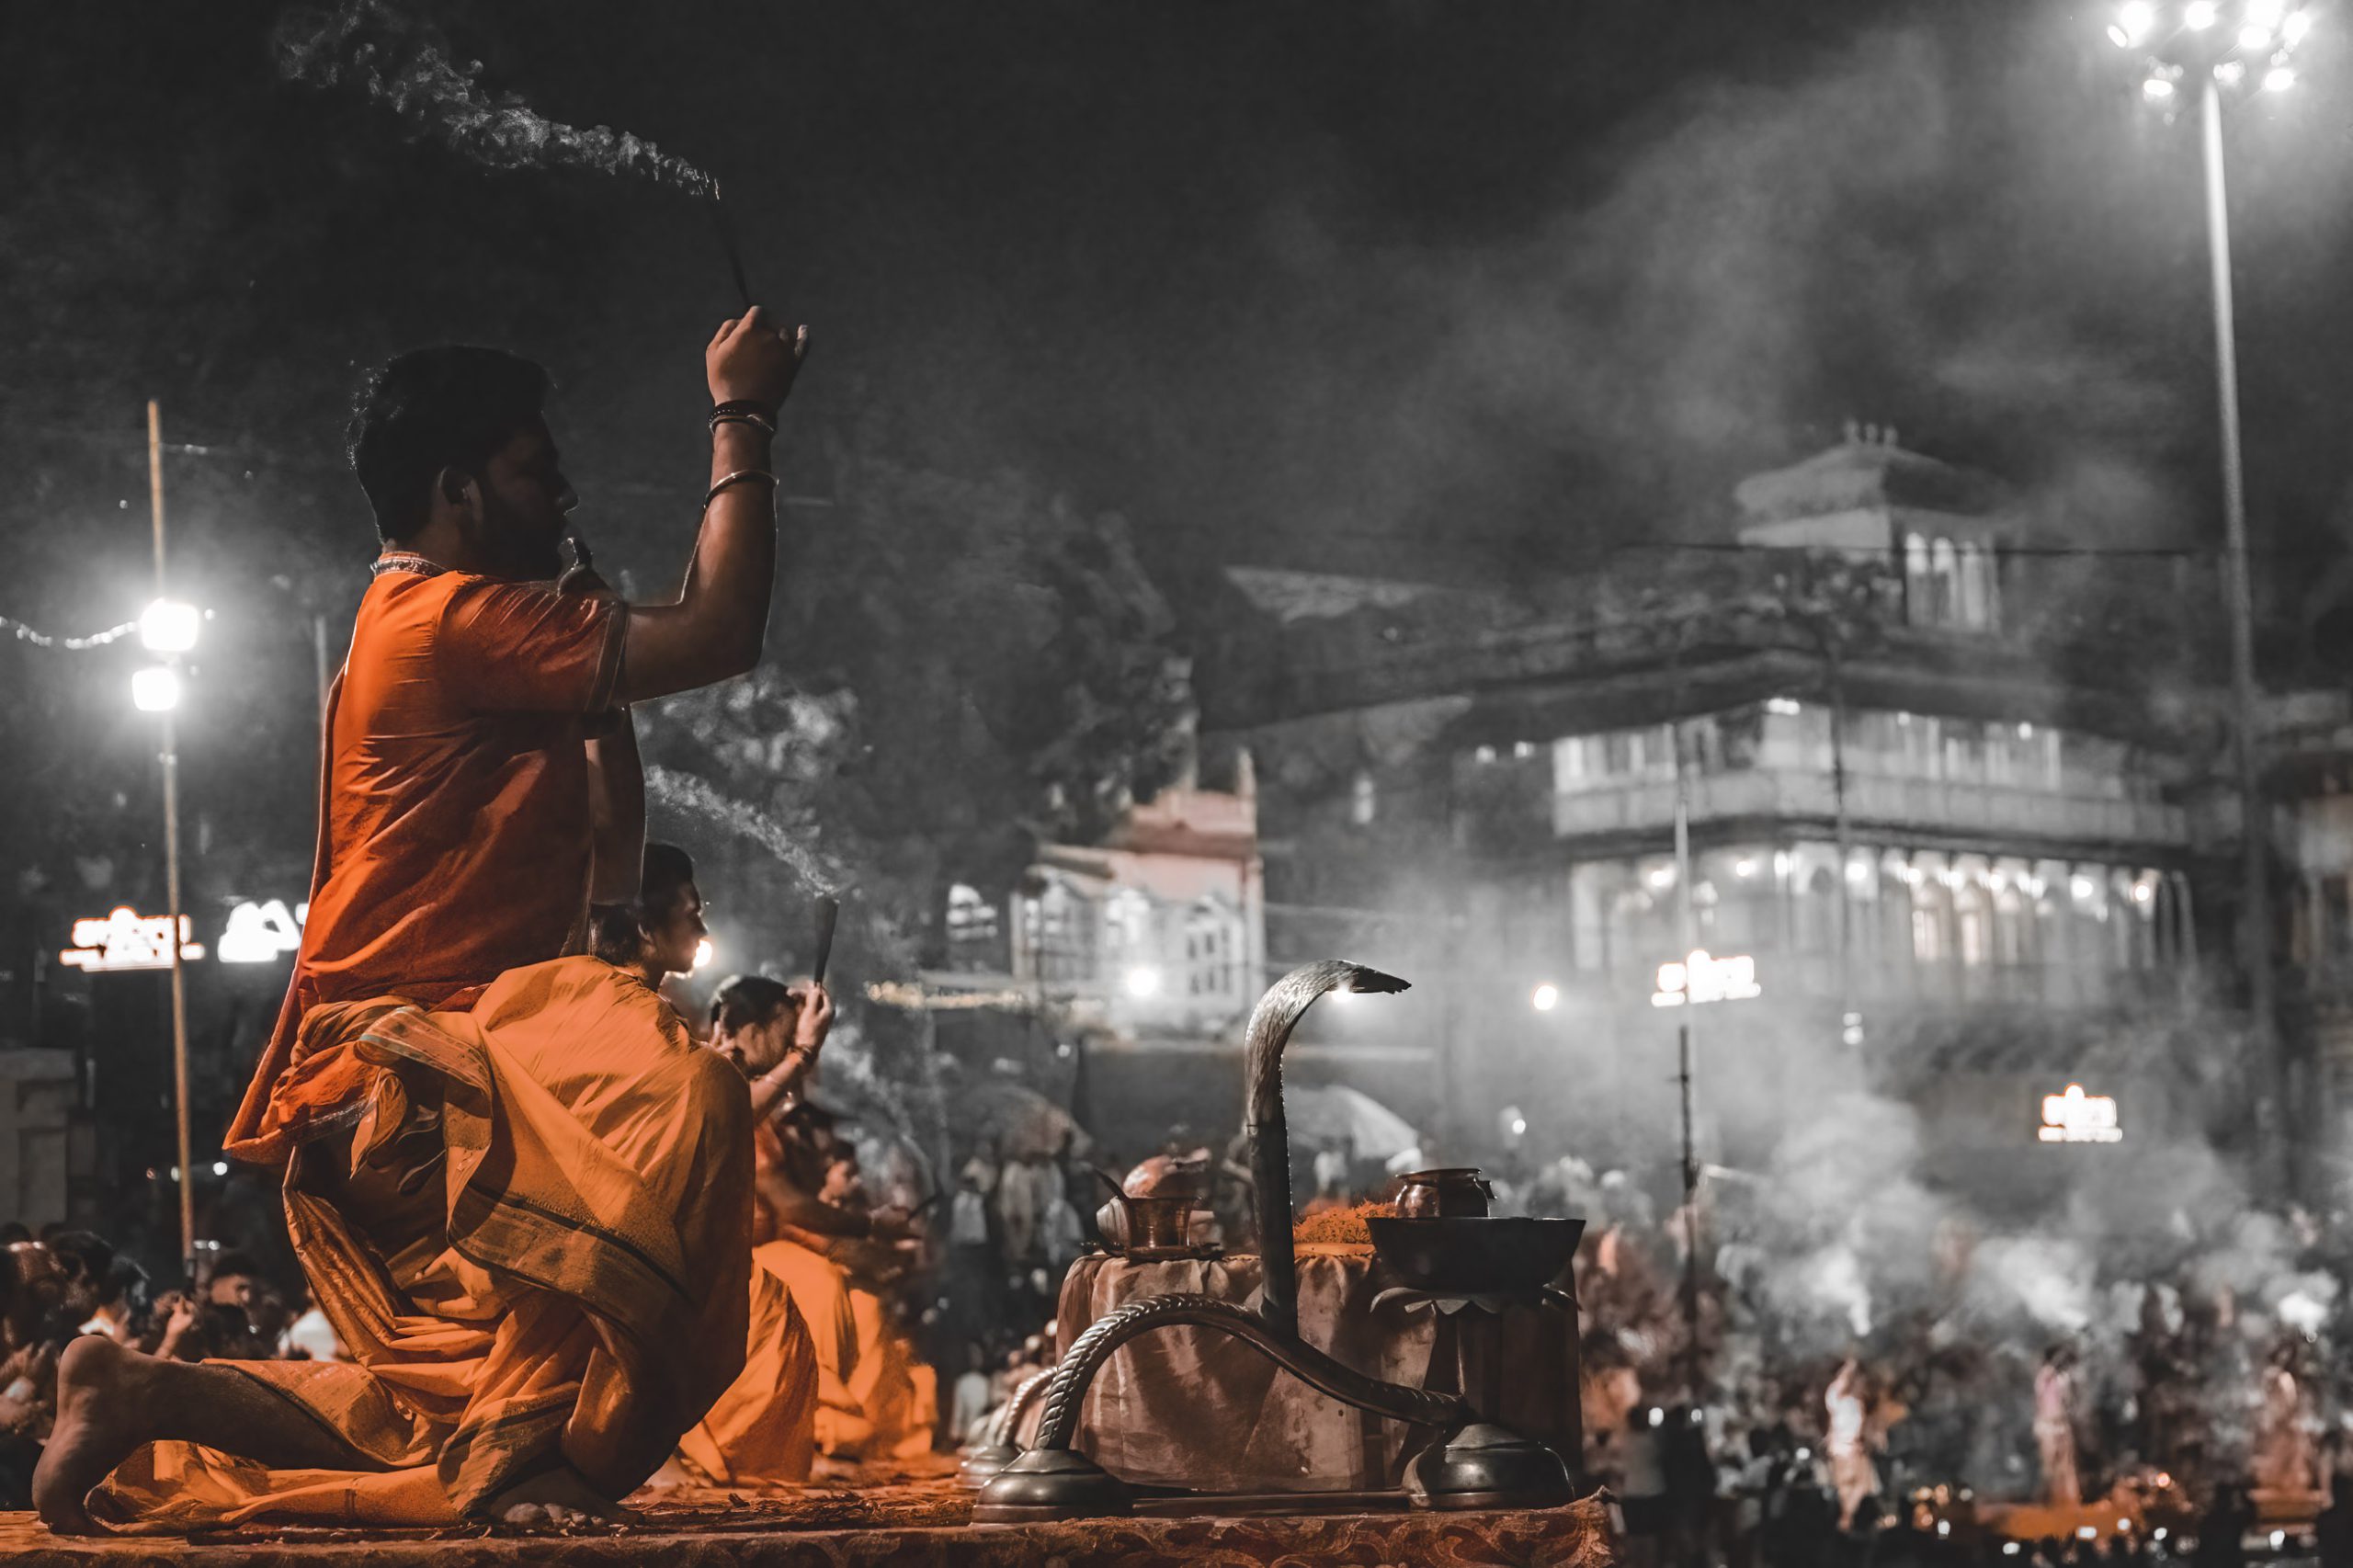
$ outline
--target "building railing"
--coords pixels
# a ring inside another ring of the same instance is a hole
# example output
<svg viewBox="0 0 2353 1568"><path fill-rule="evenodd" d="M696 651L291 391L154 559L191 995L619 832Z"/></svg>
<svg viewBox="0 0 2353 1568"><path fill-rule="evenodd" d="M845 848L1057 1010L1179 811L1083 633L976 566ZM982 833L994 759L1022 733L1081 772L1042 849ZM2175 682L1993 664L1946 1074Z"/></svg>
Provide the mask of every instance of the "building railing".
<svg viewBox="0 0 2353 1568"><path fill-rule="evenodd" d="M2044 840L2183 846L2189 839L2182 808L2162 802L1962 781L1893 778L1849 772L1845 789L1847 818L1855 826L2011 835ZM1754 817L1831 819L1837 811L1836 789L1827 769L1754 768L1701 775L1688 780L1690 815L1695 822ZM1555 794L1551 807L1554 835L1565 837L1666 829L1673 824L1677 792L1673 780L1648 779Z"/></svg>
<svg viewBox="0 0 2353 1568"><path fill-rule="evenodd" d="M1928 962L1859 951L1853 958L1844 995L1863 1010L1895 1005L2016 1006L2084 1007L2177 997L2195 983L2196 966L2169 960L2131 969L2066 961L1961 962L1956 957ZM1837 956L1821 951L1796 952L1767 947L1753 951L1762 1000L1805 1001L1834 1005L1843 997ZM1572 996L1581 994L1624 1004L1647 999L1655 989L1654 971L1572 973L1563 988ZM1736 1017L1741 1004L1729 1004L1724 1017ZM1702 1009L1714 1017L1722 1007Z"/></svg>

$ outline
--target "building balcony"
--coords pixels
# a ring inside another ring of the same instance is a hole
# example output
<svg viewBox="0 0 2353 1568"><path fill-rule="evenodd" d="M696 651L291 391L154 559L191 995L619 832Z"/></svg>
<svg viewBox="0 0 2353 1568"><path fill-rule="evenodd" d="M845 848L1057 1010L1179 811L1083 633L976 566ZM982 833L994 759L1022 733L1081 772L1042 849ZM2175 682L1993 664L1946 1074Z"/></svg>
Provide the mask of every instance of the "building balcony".
<svg viewBox="0 0 2353 1568"><path fill-rule="evenodd" d="M1960 835L2009 844L2130 845L2180 849L2189 845L2188 827L2181 807L2120 797L2078 795L2009 786L1854 773L1846 781L1847 820L1857 828L1925 835ZM1688 781L1689 813L1694 824L1718 821L1833 820L1837 812L1836 790L1828 769L1761 767L1699 775ZM1553 834L1562 838L1663 833L1673 825L1677 788L1670 776L1556 793L1551 801Z"/></svg>

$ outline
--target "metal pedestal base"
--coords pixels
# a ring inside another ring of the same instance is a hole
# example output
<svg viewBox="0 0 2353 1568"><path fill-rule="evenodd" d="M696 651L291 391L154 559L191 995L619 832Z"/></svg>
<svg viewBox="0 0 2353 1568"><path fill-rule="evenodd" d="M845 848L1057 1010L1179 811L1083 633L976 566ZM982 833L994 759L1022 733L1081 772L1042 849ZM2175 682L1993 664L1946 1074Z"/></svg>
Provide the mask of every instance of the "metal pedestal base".
<svg viewBox="0 0 2353 1568"><path fill-rule="evenodd" d="M983 1487L972 1516L973 1524L1012 1524L1125 1516L1132 1512L1133 1494L1129 1486L1074 1449L1040 1448L1021 1454Z"/></svg>
<svg viewBox="0 0 2353 1568"><path fill-rule="evenodd" d="M1404 1489L1414 1506L1438 1511L1542 1508L1566 1505L1574 1499L1575 1489L1564 1461L1553 1449L1493 1423L1473 1423L1446 1441L1426 1449L1408 1464Z"/></svg>
<svg viewBox="0 0 2353 1568"><path fill-rule="evenodd" d="M974 1449L965 1457L959 1468L958 1478L960 1485L969 1490L978 1490L994 1479L1020 1456L1023 1450L1009 1443L995 1443Z"/></svg>

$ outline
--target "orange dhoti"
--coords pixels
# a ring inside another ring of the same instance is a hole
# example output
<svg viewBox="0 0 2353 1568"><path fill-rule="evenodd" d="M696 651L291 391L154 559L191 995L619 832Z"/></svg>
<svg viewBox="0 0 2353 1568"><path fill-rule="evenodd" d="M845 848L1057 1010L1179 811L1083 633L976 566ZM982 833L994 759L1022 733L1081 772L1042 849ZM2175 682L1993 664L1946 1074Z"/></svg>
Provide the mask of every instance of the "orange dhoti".
<svg viewBox="0 0 2353 1568"><path fill-rule="evenodd" d="M679 1456L695 1471L717 1484L734 1486L799 1484L808 1481L813 1463L820 1374L816 1346L798 1304L780 1280L762 1267L750 1269L750 1329L744 1370L706 1415L679 1441Z"/></svg>
<svg viewBox="0 0 2353 1568"><path fill-rule="evenodd" d="M857 1406L857 1418L827 1425L821 1416L820 1440L828 1452L864 1458L910 1458L932 1451L937 1420L936 1383L928 1369L920 1366L910 1344L892 1320L886 1303L878 1293L853 1285L848 1298L858 1335L858 1362L847 1389Z"/></svg>
<svg viewBox="0 0 2353 1568"><path fill-rule="evenodd" d="M892 1324L881 1296L854 1283L847 1270L788 1228L787 1235L755 1248L754 1263L781 1280L810 1325L819 1371L814 1431L817 1451L839 1458L904 1457L931 1450L937 1392Z"/></svg>
<svg viewBox="0 0 2353 1568"><path fill-rule="evenodd" d="M859 1363L859 1337L846 1270L818 1251L790 1239L778 1239L754 1248L752 1256L756 1270L774 1278L787 1292L808 1327L816 1369L813 1434L818 1450L830 1454L841 1451L831 1440L845 1423L860 1420L858 1401L849 1388Z"/></svg>
<svg viewBox="0 0 2353 1568"><path fill-rule="evenodd" d="M353 1362L216 1362L267 1385L340 1437L352 1452L348 1470L278 1471L203 1448L163 1442L142 1450L91 1494L92 1516L106 1525L184 1530L264 1518L342 1525L444 1526L477 1514L507 1488L563 1467L616 1500L649 1477L744 1371L751 1301L749 1105L742 1076L688 1037L674 1010L636 979L593 958L571 958L507 971L468 1013L426 1012L391 998L312 1007L248 1152L286 1156L289 1227L313 1290Z"/></svg>

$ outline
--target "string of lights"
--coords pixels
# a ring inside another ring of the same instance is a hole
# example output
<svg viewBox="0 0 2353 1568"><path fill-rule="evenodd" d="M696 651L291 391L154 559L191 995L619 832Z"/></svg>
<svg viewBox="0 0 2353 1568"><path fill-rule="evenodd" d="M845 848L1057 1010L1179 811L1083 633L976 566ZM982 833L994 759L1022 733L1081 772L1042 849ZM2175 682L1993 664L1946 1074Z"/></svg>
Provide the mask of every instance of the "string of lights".
<svg viewBox="0 0 2353 1568"><path fill-rule="evenodd" d="M0 614L0 629L6 629L17 640L45 648L60 648L70 651L85 651L108 645L138 631L138 621L127 622L87 636L76 637L45 633L28 624Z"/></svg>

